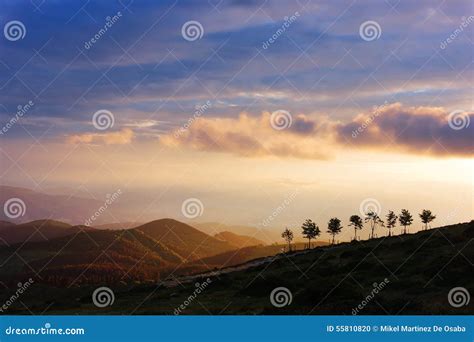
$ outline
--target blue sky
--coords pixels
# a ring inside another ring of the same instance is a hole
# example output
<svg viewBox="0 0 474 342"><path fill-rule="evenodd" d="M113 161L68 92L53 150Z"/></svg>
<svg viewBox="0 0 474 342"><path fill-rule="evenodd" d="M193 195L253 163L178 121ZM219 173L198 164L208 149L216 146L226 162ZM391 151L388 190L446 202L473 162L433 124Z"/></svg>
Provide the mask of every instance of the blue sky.
<svg viewBox="0 0 474 342"><path fill-rule="evenodd" d="M472 26L461 34L444 50L439 46L472 12L472 5L467 1L442 2L432 1L345 1L339 2L223 1L195 2L149 1L109 2L91 1L49 2L2 1L0 19L2 23L17 19L24 23L27 33L24 39L17 41L0 40L1 117L6 120L15 112L17 106L32 100L37 104L23 125L34 135L41 134L48 128L47 136L53 137L67 133L90 130L90 114L103 107L115 113L117 122L126 123L154 120L162 124L155 127L158 134L187 120L196 105L212 100L215 105L207 116L234 117L244 110L256 116L265 110L272 111L280 108L310 115L327 114L337 120L349 120L358 113L386 102L400 102L409 106L442 106L451 109L465 109L472 86L472 54L468 53L473 41ZM190 20L198 20L205 31L201 40L190 42L181 37L181 25ZM379 22L382 36L370 43L359 37L359 25L368 20ZM120 11L123 16L88 50L83 47L106 23L106 17L115 15ZM301 14L267 50L261 47L284 23L284 18L297 13ZM8 138L14 138L27 134L16 126Z"/></svg>

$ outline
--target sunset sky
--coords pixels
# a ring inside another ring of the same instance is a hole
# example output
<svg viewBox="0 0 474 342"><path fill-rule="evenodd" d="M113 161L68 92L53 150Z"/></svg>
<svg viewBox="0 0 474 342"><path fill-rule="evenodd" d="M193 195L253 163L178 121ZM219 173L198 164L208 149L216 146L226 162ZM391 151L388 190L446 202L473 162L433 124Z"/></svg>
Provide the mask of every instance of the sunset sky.
<svg viewBox="0 0 474 342"><path fill-rule="evenodd" d="M299 226L305 218L312 218L325 230L328 218L338 215L346 225L351 214L358 214L363 203L378 203L383 217L389 209L409 208L415 215L425 207L437 214L436 226L473 219L473 147L474 127L473 78L474 10L472 1L317 1L189 1L183 2L123 0L116 2L88 1L60 1L36 2L7 0L0 3L0 21L4 34L0 38L0 183L46 192L55 191L98 198L119 188L137 209L136 217L128 217L129 221L170 217L191 222L219 221L224 223L259 226L283 204L270 225L276 229ZM195 197L203 203L202 215L191 220L182 216L182 202ZM7 39L6 25L12 21L22 22L25 36ZM11 125L19 105L30 107ZM99 127L96 115L114 119ZM416 216L414 229L422 227ZM348 229L342 238L352 235Z"/></svg>

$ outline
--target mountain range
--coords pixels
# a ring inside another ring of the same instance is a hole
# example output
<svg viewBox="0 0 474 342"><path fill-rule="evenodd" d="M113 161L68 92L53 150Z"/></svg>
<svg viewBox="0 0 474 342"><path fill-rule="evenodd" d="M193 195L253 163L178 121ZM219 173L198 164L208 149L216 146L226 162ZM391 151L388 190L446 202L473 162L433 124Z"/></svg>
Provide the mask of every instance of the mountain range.
<svg viewBox="0 0 474 342"><path fill-rule="evenodd" d="M227 232L223 232L211 236L187 224L171 219L160 219L133 228L117 230L101 229L80 225L75 226L54 220L38 220L17 225L6 221L0 222L0 262L1 271L0 280L10 282L29 276L34 276L41 282L72 286L84 283L98 283L104 281L155 281L163 278L172 273L185 274L211 269L217 265L227 266L223 260L227 253L238 255L241 248L266 249L262 242L254 238ZM206 258L223 255L220 262L207 265ZM238 259L246 260L254 255ZM229 264L233 264L236 260L229 260Z"/></svg>
<svg viewBox="0 0 474 342"><path fill-rule="evenodd" d="M107 196L92 195L81 189L58 188L46 190L50 192L39 191L18 187L0 185L0 203L5 204L9 199L16 198L21 199L26 206L22 216L12 218L7 216L4 210L0 210L0 221L6 221L18 224L38 220L51 219L66 223L73 226L86 224L87 220L102 207ZM127 192L117 197L109 207L90 224L99 229L107 229L114 230L135 228L149 221L144 219L138 220L136 212L142 212L143 205L147 205L150 198ZM281 242L280 231L267 227L263 228L241 225L227 225L216 222L194 222L186 222L199 230L211 236L223 232L230 232L255 238L266 244Z"/></svg>

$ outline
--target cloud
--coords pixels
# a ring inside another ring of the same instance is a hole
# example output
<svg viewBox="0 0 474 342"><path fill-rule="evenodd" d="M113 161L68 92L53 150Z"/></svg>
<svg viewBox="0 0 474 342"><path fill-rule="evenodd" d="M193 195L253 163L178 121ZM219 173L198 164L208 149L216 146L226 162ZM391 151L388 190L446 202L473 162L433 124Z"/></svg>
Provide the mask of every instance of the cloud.
<svg viewBox="0 0 474 342"><path fill-rule="evenodd" d="M470 156L474 154L473 146L474 126L468 123L474 119L474 112L460 112L454 116L450 116L450 112L440 107L404 107L400 102L388 105L384 105L369 112L357 116L352 122L338 127L337 132L338 139L341 143L348 142L353 145L371 148L394 148L417 154L450 155Z"/></svg>
<svg viewBox="0 0 474 342"><path fill-rule="evenodd" d="M119 131L103 133L89 133L73 135L67 137L67 142L71 144L77 144L81 143L88 144L95 144L118 145L122 145L131 143L134 137L134 133L130 128L126 128Z"/></svg>
<svg viewBox="0 0 474 342"><path fill-rule="evenodd" d="M322 146L323 141L318 137L317 130L324 131L324 123L309 122L307 118L302 115L295 118L296 128L289 127L288 132L275 130L271 125L271 113L265 112L259 117L251 117L245 113L241 113L237 119L229 118L198 118L186 129L181 129L162 137L160 141L167 146L188 147L199 150L221 152L229 152L237 155L250 157L257 156L273 155L283 157L293 157L305 159L327 159L329 154L326 148L314 150L314 146ZM311 127L312 136L307 136L307 127Z"/></svg>
<svg viewBox="0 0 474 342"><path fill-rule="evenodd" d="M443 108L435 107L405 107L400 103L383 105L368 112L358 114L351 122L343 123L323 118L316 120L301 114L293 117L291 126L282 130L272 129L270 113L265 112L259 117L252 117L245 113L241 113L238 118L199 118L185 129L180 129L161 138L161 143L167 146L190 148L204 151L225 152L247 157L266 156L291 157L305 159L328 159L336 153L338 149L381 149L419 154L443 155L447 156L454 155L469 156L474 154L472 140L474 133L472 124L459 129L453 129L450 124L450 113ZM465 120L474 120L474 113L464 112L460 116Z"/></svg>

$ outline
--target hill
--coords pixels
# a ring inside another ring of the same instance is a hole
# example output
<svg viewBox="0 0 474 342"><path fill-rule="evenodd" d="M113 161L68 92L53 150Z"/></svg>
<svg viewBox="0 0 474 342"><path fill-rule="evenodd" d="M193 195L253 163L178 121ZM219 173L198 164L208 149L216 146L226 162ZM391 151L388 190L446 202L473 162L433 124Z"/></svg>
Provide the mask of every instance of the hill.
<svg viewBox="0 0 474 342"><path fill-rule="evenodd" d="M144 224L143 222L139 223L140 222L116 222L112 223L109 223L97 225L94 225L94 228L100 229L115 230L129 229L134 228L140 226Z"/></svg>
<svg viewBox="0 0 474 342"><path fill-rule="evenodd" d="M11 222L7 221L1 221L0 219L0 230L4 228L14 226L15 224Z"/></svg>
<svg viewBox="0 0 474 342"><path fill-rule="evenodd" d="M474 249L472 244L474 236L474 222L467 223L404 235L316 248L307 252L298 252L271 257L256 266L216 275L202 274L200 279L212 278L212 283L198 299L199 303L194 303L184 311L188 314L352 314L354 309L373 293L374 287L387 279L386 286L357 313L362 314L473 314L474 302L461 308L455 308L448 304L447 295L452 288L462 286L474 294ZM160 289L135 313L171 314L176 306L192 293L196 279L190 279L188 284L181 288ZM292 304L281 308L274 307L269 300L270 294L276 287L286 287L292 292ZM123 294L124 300L110 311L120 312L120 307L127 307L127 301L138 298L139 294L133 290ZM159 303L159 310L153 307Z"/></svg>
<svg viewBox="0 0 474 342"><path fill-rule="evenodd" d="M11 224L2 226L4 227L0 229L0 245L11 245L16 243L45 241L64 236L70 235L78 232L81 228L77 226L72 226L66 223L52 220L38 220L18 225ZM88 230L92 228L84 228Z"/></svg>
<svg viewBox="0 0 474 342"><path fill-rule="evenodd" d="M6 225L0 232L0 239L3 243L3 248L0 248L0 281L13 282L29 276L35 276L38 283L46 283L63 286L65 284L90 284L122 281L128 283L139 281L156 282L184 265L190 260L195 260L218 253L235 249L234 245L205 234L188 225L175 220L165 219L151 222L137 228L120 230L104 230L83 226L74 226L61 222L50 220L40 220L17 225ZM178 270L183 274L196 272L200 270L210 270L201 264L197 267L192 266Z"/></svg>
<svg viewBox="0 0 474 342"><path fill-rule="evenodd" d="M200 264L205 265L209 268L219 268L237 265L248 262L248 261L275 255L286 251L287 245L274 244L267 246L251 246L238 249L222 253L205 258L202 259L196 262L196 266ZM299 243L291 245L294 250L304 250L306 245L303 243ZM328 244L325 242L313 242L312 246L323 246Z"/></svg>
<svg viewBox="0 0 474 342"><path fill-rule="evenodd" d="M184 223L171 219L162 219L147 223L134 229L144 233L166 246L187 260L192 260L199 259L220 253L235 249L233 245L206 234Z"/></svg>
<svg viewBox="0 0 474 342"><path fill-rule="evenodd" d="M373 314L473 314L474 302L458 308L449 305L448 294L454 287L463 287L472 294L474 290L474 249L472 245L474 237L474 222L470 222L411 234L319 247L313 249L280 254L255 260L239 265L212 272L180 277L148 284L113 282L108 283L115 293L116 300L112 306L98 310L91 302L90 297L96 286L85 284L79 287L51 287L38 283L22 295L22 301L32 312L41 312L48 306L46 314L161 314L170 315L187 300L187 306L180 314L339 314L350 315L355 313L360 315ZM280 287L285 287L290 291L292 300L289 305L281 307L272 306L270 299L271 292ZM193 301L189 301L197 286L208 279L212 281ZM31 314L17 302L9 309L9 313Z"/></svg>
<svg viewBox="0 0 474 342"><path fill-rule="evenodd" d="M474 249L472 245L474 236L474 222L470 222L406 235L396 236L315 248L311 250L278 255L220 271L200 274L193 277L181 277L177 280L150 285L124 286L117 284L112 286L116 299L112 306L99 310L90 302L92 287L73 289L57 289L53 292L44 288L32 288L21 300L31 308L45 308L47 303L54 301L46 313L53 314L162 314L172 315L175 309L187 300L188 304L181 314L338 314L351 315L358 306L363 307L356 313L361 315L374 314L473 314L474 302L457 309L448 303L448 294L451 289L462 286L472 294L474 290ZM286 287L291 293L292 301L288 306L276 307L270 303L270 295L277 287ZM196 287L195 283L201 283L209 278L212 282L193 301L188 302ZM18 304L16 313L29 313ZM374 293L376 287L381 290Z"/></svg>
<svg viewBox="0 0 474 342"><path fill-rule="evenodd" d="M255 238L249 236L241 235L226 231L218 233L214 235L214 237L220 240L227 242L232 245L236 248L242 248L251 246L264 245L264 242Z"/></svg>
<svg viewBox="0 0 474 342"><path fill-rule="evenodd" d="M170 271L183 262L183 258L159 242L151 238L142 232L134 230L116 231L90 230L78 230L75 234L47 241L17 245L0 249L0 264L2 268L0 279L4 282L14 282L31 276L35 278L38 283L47 283L59 286L111 282L160 279L162 274Z"/></svg>

